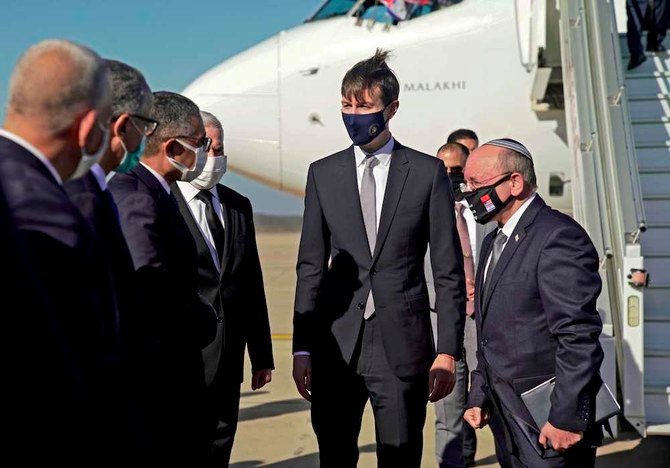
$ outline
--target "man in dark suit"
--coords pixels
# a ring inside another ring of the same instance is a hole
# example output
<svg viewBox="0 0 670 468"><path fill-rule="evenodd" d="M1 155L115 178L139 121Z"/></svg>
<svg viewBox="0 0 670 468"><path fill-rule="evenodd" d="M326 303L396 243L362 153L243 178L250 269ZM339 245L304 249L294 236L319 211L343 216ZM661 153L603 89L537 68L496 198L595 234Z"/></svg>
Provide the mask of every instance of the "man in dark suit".
<svg viewBox="0 0 670 468"><path fill-rule="evenodd" d="M198 284L200 293L217 311L219 322L216 340L203 351L208 389L207 404L211 419L211 448L210 467L228 467L238 420L241 382L243 378L244 352L247 345L252 367L251 389L256 391L270 381L274 366L269 322L261 269L256 243L252 208L249 200L237 192L218 183L227 169L227 157L224 153L222 125L214 115L202 111L206 134L212 141L205 167L200 176L190 182L178 182L171 187L182 214L195 241L198 253Z"/></svg>
<svg viewBox="0 0 670 468"><path fill-rule="evenodd" d="M465 194L479 222L497 221L500 228L487 236L483 244L476 281L475 313L479 340L478 368L474 373L465 419L474 428L482 427L489 421L498 446L501 465L508 467L592 467L595 462L595 446L601 437L601 431L594 423L594 399L600 380L598 372L604 354L598 341L602 325L595 303L601 289L598 255L587 234L573 219L548 207L536 191L536 179L532 158L525 146L511 139L499 139L487 143L474 152L467 161L465 175L470 191ZM519 395L553 377L556 379L548 422L539 429Z"/></svg>
<svg viewBox="0 0 670 468"><path fill-rule="evenodd" d="M462 256L455 225L453 195L441 161L406 147L394 140L386 124L398 110L399 83L385 61L387 53L379 50L372 58L360 62L346 73L342 85L342 117L354 146L311 164L308 175L303 226L297 268L298 276L294 320L294 378L300 395L312 401L312 423L318 439L321 467L355 467L358 459L357 441L365 403L370 398L375 416L379 467L419 467L427 400L438 401L453 389L455 363L462 355L465 291ZM439 336L436 355L431 333L429 302L424 273L424 256L429 242L431 246L431 261L435 278Z"/></svg>
<svg viewBox="0 0 670 468"><path fill-rule="evenodd" d="M150 118L162 124L147 140L147 147L139 165L126 174L115 174L109 185L118 206L122 230L128 243L136 272L135 281L140 288L140 320L148 348L142 357L146 375L141 387L144 392L141 403L148 416L146 427L155 464L202 466L208 450L205 434L205 382L201 350L213 340L216 332L216 315L212 308L199 297L197 283L197 260L195 244L168 186L177 180L190 180L202 171L210 141L206 136L197 105L176 93L154 92L154 102Z"/></svg>
<svg viewBox="0 0 670 468"><path fill-rule="evenodd" d="M70 466L113 465L119 446L119 434L110 428L119 426L114 409L119 407L121 396L113 390L120 362L117 318L107 304L114 296L99 245L86 222L67 196L62 185L64 181L83 174L105 149L107 128L110 115L110 91L109 72L104 62L91 50L67 41L49 40L32 47L19 60L11 78L6 120L0 133L0 170L7 206L25 255L22 261L27 272L34 280L34 293L38 298L27 296L21 308L12 308L12 314L22 314L22 326L12 330L15 339L20 339L31 351L12 355L26 371L21 377L11 375L6 378L24 388L11 411L22 413L22 420L15 425L8 421L19 444L29 449L22 453L21 464L59 463ZM108 454L103 461L99 459L99 453ZM33 449L37 439L40 449Z"/></svg>
<svg viewBox="0 0 670 468"><path fill-rule="evenodd" d="M80 178L66 182L64 186L70 198L80 211L102 244L106 263L109 267L116 299L107 304L118 317L122 341L122 364L125 372L117 381L120 391L132 398L135 392L134 388L143 369L137 368L138 360L136 355L142 339L138 326L134 323L142 313L136 310L138 298L132 258L121 229L117 207L107 186L106 177L113 170L126 173L138 163L146 138L156 130L157 123L148 118L153 100L153 96L142 74L132 67L120 62L107 60L112 82L112 121L107 149L98 163L94 164L89 171ZM134 401L119 409L127 414L127 426L117 429L128 437L129 448L135 455L142 449L140 429L138 402Z"/></svg>

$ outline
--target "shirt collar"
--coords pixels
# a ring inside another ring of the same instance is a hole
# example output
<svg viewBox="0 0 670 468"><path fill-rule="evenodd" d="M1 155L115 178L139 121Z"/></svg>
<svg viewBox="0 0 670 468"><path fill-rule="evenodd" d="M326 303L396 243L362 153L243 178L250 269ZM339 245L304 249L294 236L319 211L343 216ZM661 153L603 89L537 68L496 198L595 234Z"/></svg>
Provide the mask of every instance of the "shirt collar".
<svg viewBox="0 0 670 468"><path fill-rule="evenodd" d="M196 188L190 182L177 181L177 184L186 202L189 203L202 191ZM212 195L214 199L218 201L218 192L215 186L208 190Z"/></svg>
<svg viewBox="0 0 670 468"><path fill-rule="evenodd" d="M152 168L144 163L145 162L140 161L140 164L148 170L159 182L163 187L168 194L172 193L171 192L169 185L162 175L161 175Z"/></svg>
<svg viewBox="0 0 670 468"><path fill-rule="evenodd" d="M380 148L372 154L368 154L363 151L359 146L354 146L354 152L357 166L362 165L368 156L376 156L381 166L388 166L390 163L391 156L395 142L394 138L391 136L387 142Z"/></svg>
<svg viewBox="0 0 670 468"><path fill-rule="evenodd" d="M95 163L90 170L94 176L100 187L102 191L108 190L107 189L106 175L103 168L97 163Z"/></svg>
<svg viewBox="0 0 670 468"><path fill-rule="evenodd" d="M535 191L521 206L510 218L500 230L509 238L514 231L519 221L524 213L530 205L537 195Z"/></svg>
<svg viewBox="0 0 670 468"><path fill-rule="evenodd" d="M40 160L46 167L55 179L59 185L63 184L62 179L49 159L39 150L27 141L19 136L5 129L0 128L0 135L23 147Z"/></svg>

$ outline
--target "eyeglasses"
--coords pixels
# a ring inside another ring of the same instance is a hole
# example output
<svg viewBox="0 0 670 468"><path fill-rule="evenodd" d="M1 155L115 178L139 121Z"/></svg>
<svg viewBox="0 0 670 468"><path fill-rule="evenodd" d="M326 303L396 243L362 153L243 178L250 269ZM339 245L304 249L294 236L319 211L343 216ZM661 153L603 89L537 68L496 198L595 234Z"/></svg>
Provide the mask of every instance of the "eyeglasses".
<svg viewBox="0 0 670 468"><path fill-rule="evenodd" d="M202 148L204 152L208 152L211 146L212 139L206 136L205 136L198 140L195 144L194 149ZM188 136L176 136L170 138L181 139L185 139L190 141L194 139L194 137Z"/></svg>
<svg viewBox="0 0 670 468"><path fill-rule="evenodd" d="M461 184L462 192L468 192L476 190L480 187L485 187L490 184L485 183L494 179L503 177L513 174L510 172L499 174L478 182L475 187L470 184Z"/></svg>
<svg viewBox="0 0 670 468"><path fill-rule="evenodd" d="M128 114L131 122L139 132L148 137L152 135L156 130L160 122L137 114ZM121 115L116 115L111 118L112 122L116 121Z"/></svg>
<svg viewBox="0 0 670 468"><path fill-rule="evenodd" d="M159 124L159 122L155 120L148 118L135 114L130 114L131 120L138 130L146 136L148 137L152 135L156 130Z"/></svg>

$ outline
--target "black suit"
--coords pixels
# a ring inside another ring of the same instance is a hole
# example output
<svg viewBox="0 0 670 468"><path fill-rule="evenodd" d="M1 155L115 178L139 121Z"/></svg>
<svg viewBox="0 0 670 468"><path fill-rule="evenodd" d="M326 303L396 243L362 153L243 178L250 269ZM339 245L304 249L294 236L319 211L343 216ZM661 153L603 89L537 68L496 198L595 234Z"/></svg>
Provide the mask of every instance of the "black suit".
<svg viewBox="0 0 670 468"><path fill-rule="evenodd" d="M313 424L319 443L322 466L355 466L358 455L356 442L364 403L370 396L375 412L380 466L416 466L420 465L423 426L428 392L428 372L437 351L460 358L462 349L465 294L462 254L455 225L454 202L448 178L441 161L396 143L392 153L374 254L370 252L362 215L353 147L313 163L308 172L302 235L297 267L298 278L295 305L293 350L310 352L312 359L312 406ZM428 295L424 273L424 257L429 241L437 294L436 303L439 330L437 348L433 346ZM363 322L363 311L371 288L376 306L374 318Z"/></svg>
<svg viewBox="0 0 670 468"><path fill-rule="evenodd" d="M474 371L468 406L486 407L493 411L491 426L497 441L507 459L502 461L510 466L592 466L596 452L589 445L599 442L600 430L593 427L595 389L599 381L598 373L603 355L598 339L603 326L596 308L596 301L601 289L601 281L598 271L598 255L587 234L573 219L552 209L537 195L523 214L509 239L491 276L486 295L482 296L485 266L491 252L496 232L489 234L483 244L477 276L476 318L479 338L478 369ZM541 458L530 443L539 438L539 431L518 395L554 376L556 380L549 420L555 427L575 431L587 431L585 440L562 456L550 450Z"/></svg>
<svg viewBox="0 0 670 468"><path fill-rule="evenodd" d="M115 410L121 397L115 390L114 381L118 374L120 359L116 318L113 308L108 305L114 299L108 274L96 239L83 218L47 167L27 149L0 135L0 177L3 181L7 206L15 224L25 257L21 259L31 280L19 307L11 307L13 314L20 314L20 326L13 330L14 339L31 349L12 358L24 364L22 379L17 384L25 390L13 411L24 411L23 419L14 430L22 434L15 437L32 448L21 454L23 463L31 464L45 461L70 465L113 464L119 446L118 433L110 428L117 427ZM103 460L98 459L100 452L110 454ZM32 446L39 439L39 451Z"/></svg>
<svg viewBox="0 0 670 468"><path fill-rule="evenodd" d="M207 452L204 433L205 419L203 400L205 393L204 371L201 350L215 338L216 318L212 308L200 300L197 289L197 260L194 242L180 214L175 201L165 190L156 177L139 164L128 174L116 174L108 186L117 202L123 233L128 243L136 272L135 281L140 289L140 306L142 333L147 337L143 360L145 379L140 390L144 391L142 403L148 414L147 430L154 455L158 463L200 465Z"/></svg>
<svg viewBox="0 0 670 468"><path fill-rule="evenodd" d="M212 418L212 466L228 466L238 420L240 387L243 377L244 352L247 345L253 370L274 369L269 322L261 268L256 243L252 207L248 199L235 191L222 185L217 185L216 189L221 205L224 220L225 234L221 265L217 268L209 247L178 185L173 183L171 188L184 218L195 241L198 253L198 283L199 291L215 309L221 320L216 340L203 351L208 387L208 403Z"/></svg>
<svg viewBox="0 0 670 468"><path fill-rule="evenodd" d="M128 436L129 449L136 455L143 449L142 444L141 425L134 387L144 370L138 364L137 355L143 345L139 326L135 322L141 314L138 308L138 290L135 280L133 261L120 225L117 207L109 190L103 191L93 172L89 171L81 178L66 182L64 186L69 198L82 214L102 244L105 261L110 270L115 297L115 301L109 304L114 306L118 316L121 335L123 375L118 383L120 391L128 397L125 407L118 409L128 414L126 426L118 429Z"/></svg>

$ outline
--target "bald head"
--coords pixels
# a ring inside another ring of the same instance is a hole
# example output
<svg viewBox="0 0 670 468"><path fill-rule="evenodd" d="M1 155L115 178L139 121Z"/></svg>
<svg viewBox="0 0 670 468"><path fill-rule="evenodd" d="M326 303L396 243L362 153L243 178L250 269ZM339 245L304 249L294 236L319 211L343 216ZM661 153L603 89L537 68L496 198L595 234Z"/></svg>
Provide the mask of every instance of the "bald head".
<svg viewBox="0 0 670 468"><path fill-rule="evenodd" d="M11 76L7 111L8 115L14 114L41 127L44 132L56 134L70 127L77 118L91 109L96 110L108 107L111 99L109 70L103 60L93 51L83 46L64 40L46 40L32 47L20 58Z"/></svg>
<svg viewBox="0 0 670 468"><path fill-rule="evenodd" d="M465 174L466 180L474 186L488 185L493 179L504 174L519 173L526 185L532 190L537 189L536 175L534 169L534 165L532 160L516 151L506 148L489 144L484 144L473 152L468 159Z"/></svg>

